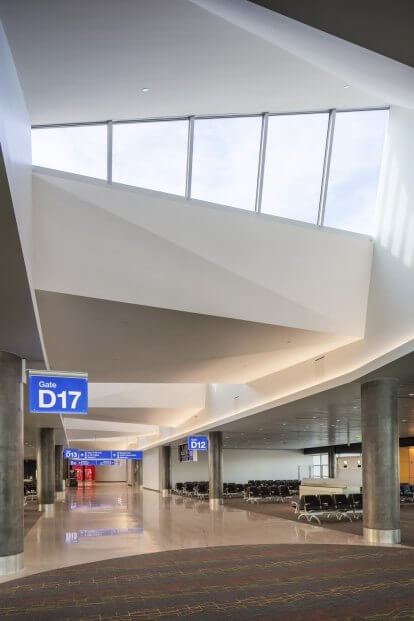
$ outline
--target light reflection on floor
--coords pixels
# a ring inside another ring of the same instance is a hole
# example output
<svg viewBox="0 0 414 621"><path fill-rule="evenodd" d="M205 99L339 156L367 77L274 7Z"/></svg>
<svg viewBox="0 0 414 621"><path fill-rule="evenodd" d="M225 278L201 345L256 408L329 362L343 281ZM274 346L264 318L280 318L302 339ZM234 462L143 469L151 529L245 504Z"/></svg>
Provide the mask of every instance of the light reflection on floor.
<svg viewBox="0 0 414 621"><path fill-rule="evenodd" d="M155 492L147 490L140 492L129 487L123 483L98 483L75 489L67 489L65 502L56 502L54 516L43 515L29 531L25 538L25 570L1 581L28 574L60 567L118 557L169 550L210 546L270 543L325 543L362 545L362 537L303 523L299 523L228 506L221 507L219 511L210 512L208 502L173 496L165 499Z"/></svg>

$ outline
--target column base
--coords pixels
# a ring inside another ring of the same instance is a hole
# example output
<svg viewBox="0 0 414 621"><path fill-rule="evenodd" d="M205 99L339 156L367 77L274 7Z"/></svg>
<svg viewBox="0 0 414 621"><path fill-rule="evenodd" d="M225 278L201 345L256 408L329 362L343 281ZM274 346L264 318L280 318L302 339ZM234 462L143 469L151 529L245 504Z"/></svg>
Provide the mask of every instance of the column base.
<svg viewBox="0 0 414 621"><path fill-rule="evenodd" d="M38 507L38 511L44 512L46 516L53 516L54 514L55 507L54 503L50 503L46 504L39 504Z"/></svg>
<svg viewBox="0 0 414 621"><path fill-rule="evenodd" d="M0 576L2 576L18 572L24 568L24 556L23 552L21 553L12 555L4 556L0 556Z"/></svg>
<svg viewBox="0 0 414 621"><path fill-rule="evenodd" d="M65 499L65 491L57 491L55 497L56 500L59 501L64 501Z"/></svg>
<svg viewBox="0 0 414 621"><path fill-rule="evenodd" d="M223 504L223 499L221 498L210 498L209 500L209 504L210 510L218 510Z"/></svg>
<svg viewBox="0 0 414 621"><path fill-rule="evenodd" d="M365 540L370 543L377 544L396 544L400 543L401 539L400 529L377 529L367 528L363 527L363 535Z"/></svg>
<svg viewBox="0 0 414 621"><path fill-rule="evenodd" d="M143 489L143 485L138 485L136 486L138 491L142 491Z"/></svg>
<svg viewBox="0 0 414 621"><path fill-rule="evenodd" d="M161 489L161 493L162 497L166 497L170 496L171 492L171 490L169 489L163 489L162 491Z"/></svg>

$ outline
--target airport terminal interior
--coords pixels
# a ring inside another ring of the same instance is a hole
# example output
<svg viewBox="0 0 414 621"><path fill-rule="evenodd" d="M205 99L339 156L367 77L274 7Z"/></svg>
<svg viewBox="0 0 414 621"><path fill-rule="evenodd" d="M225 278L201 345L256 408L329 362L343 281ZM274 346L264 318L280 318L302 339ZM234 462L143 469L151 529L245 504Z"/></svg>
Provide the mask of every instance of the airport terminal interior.
<svg viewBox="0 0 414 621"><path fill-rule="evenodd" d="M0 618L12 621L117 621L201 619L344 621L414 619L414 86L413 3L409 0L47 0L0 0Z"/></svg>

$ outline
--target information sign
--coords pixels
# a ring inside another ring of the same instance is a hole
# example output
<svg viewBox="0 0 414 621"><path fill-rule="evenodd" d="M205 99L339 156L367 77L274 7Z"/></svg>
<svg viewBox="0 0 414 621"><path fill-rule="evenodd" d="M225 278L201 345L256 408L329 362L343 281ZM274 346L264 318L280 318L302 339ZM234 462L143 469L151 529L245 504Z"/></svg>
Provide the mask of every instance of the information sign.
<svg viewBox="0 0 414 621"><path fill-rule="evenodd" d="M105 450L101 451L89 451L78 449L64 449L63 456L66 458L78 460L127 460L129 459L142 460L142 451Z"/></svg>

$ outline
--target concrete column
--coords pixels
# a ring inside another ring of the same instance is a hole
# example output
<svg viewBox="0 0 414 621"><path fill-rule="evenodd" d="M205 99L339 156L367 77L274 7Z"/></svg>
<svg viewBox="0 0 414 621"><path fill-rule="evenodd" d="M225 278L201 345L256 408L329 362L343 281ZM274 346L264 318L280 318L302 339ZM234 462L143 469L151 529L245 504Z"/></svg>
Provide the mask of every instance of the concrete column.
<svg viewBox="0 0 414 621"><path fill-rule="evenodd" d="M139 490L143 490L143 461L142 459L140 460L136 460L136 485Z"/></svg>
<svg viewBox="0 0 414 621"><path fill-rule="evenodd" d="M65 484L63 472L63 445L55 445L55 484L56 500L63 500L65 496Z"/></svg>
<svg viewBox="0 0 414 621"><path fill-rule="evenodd" d="M37 487L39 506L39 511L45 511L45 513L53 513L54 505L55 481L55 457L54 428L40 428L37 449Z"/></svg>
<svg viewBox="0 0 414 621"><path fill-rule="evenodd" d="M161 490L162 496L168 496L171 492L171 455L170 446L161 446Z"/></svg>
<svg viewBox="0 0 414 621"><path fill-rule="evenodd" d="M363 527L364 537L368 542L380 544L400 542L400 502L399 479L399 431L397 405L397 380L390 378L367 381L361 387L362 466L363 470Z"/></svg>
<svg viewBox="0 0 414 621"><path fill-rule="evenodd" d="M0 576L16 572L23 568L23 499L24 495L23 474L24 451L23 442L23 397L22 374L22 362L20 358L10 353L0 352Z"/></svg>
<svg viewBox="0 0 414 621"><path fill-rule="evenodd" d="M63 475L64 487L65 489L65 485L66 481L69 477L69 461L67 458L63 458Z"/></svg>
<svg viewBox="0 0 414 621"><path fill-rule="evenodd" d="M330 446L328 449L328 477L331 478L335 478L336 468L336 455L334 446Z"/></svg>
<svg viewBox="0 0 414 621"><path fill-rule="evenodd" d="M127 460L127 482L129 486L135 487L136 483L136 460Z"/></svg>
<svg viewBox="0 0 414 621"><path fill-rule="evenodd" d="M223 437L222 432L209 432L209 497L210 509L215 510L221 505L223 504L223 448Z"/></svg>

